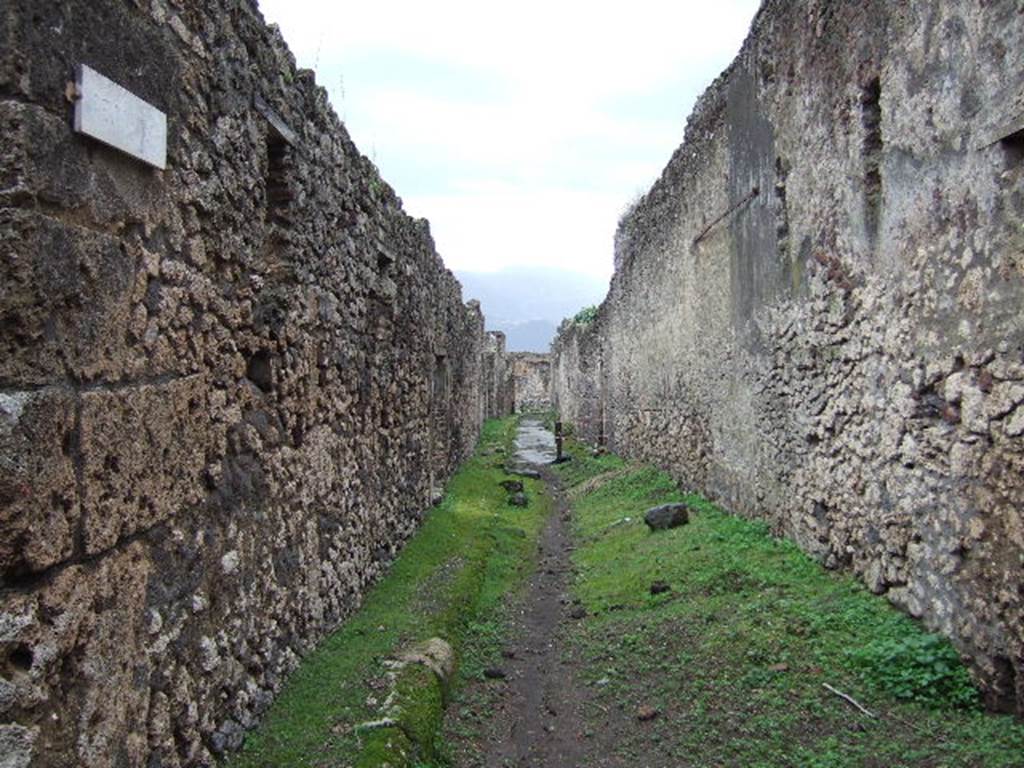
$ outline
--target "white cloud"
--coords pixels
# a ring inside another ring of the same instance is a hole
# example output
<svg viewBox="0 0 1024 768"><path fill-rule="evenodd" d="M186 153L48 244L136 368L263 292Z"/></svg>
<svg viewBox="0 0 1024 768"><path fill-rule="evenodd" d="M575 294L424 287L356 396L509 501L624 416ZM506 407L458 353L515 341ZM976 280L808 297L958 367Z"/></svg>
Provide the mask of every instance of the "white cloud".
<svg viewBox="0 0 1024 768"><path fill-rule="evenodd" d="M622 206L618 196L606 193L554 188L540 190L522 185L516 186L495 185L466 189L455 194L419 197L407 200L408 208L416 215L429 210L432 232L437 243L445 243L449 254L445 261L451 269L488 271L511 265L526 265L560 267L602 276L611 274L602 263L608 253L616 222Z"/></svg>
<svg viewBox="0 0 1024 768"><path fill-rule="evenodd" d="M635 1L628 4L529 0L508 4L438 0L431 2L326 3L309 0L259 0L267 20L278 23L301 66L314 67L361 150L372 157L415 215L429 217L439 250L451 268L495 269L512 264L559 264L607 277L611 272L612 236L619 213L628 201L654 180L682 137L685 117L697 95L736 54L758 4L755 0L721 0L715 3Z"/></svg>

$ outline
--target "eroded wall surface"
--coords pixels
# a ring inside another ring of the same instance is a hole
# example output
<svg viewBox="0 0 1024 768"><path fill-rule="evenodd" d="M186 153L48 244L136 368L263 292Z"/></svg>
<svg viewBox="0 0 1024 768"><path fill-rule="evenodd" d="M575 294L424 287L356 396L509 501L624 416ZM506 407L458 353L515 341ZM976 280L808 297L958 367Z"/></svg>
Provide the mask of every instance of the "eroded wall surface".
<svg viewBox="0 0 1024 768"><path fill-rule="evenodd" d="M483 321L478 307L463 305L458 284L435 252L427 224L404 215L400 201L353 145L308 71L297 70L287 47L247 0L164 2L13 0L0 6L0 673L0 761L6 766L171 766L209 764L212 755L237 746L305 650L350 612L416 526L435 493L476 440L482 412ZM168 114L168 168L160 172L71 131L68 83L85 63Z"/></svg>
<svg viewBox="0 0 1024 768"><path fill-rule="evenodd" d="M615 278L595 323L568 328L556 344L554 396L564 416L594 441L604 436L616 451L665 466L687 486L705 491L739 514L765 519L828 566L852 569L872 589L953 639L969 657L993 707L1024 712L1024 141L1024 14L1019 2L834 2L765 2L739 57L699 100L681 145L652 189L622 221L617 235Z"/></svg>

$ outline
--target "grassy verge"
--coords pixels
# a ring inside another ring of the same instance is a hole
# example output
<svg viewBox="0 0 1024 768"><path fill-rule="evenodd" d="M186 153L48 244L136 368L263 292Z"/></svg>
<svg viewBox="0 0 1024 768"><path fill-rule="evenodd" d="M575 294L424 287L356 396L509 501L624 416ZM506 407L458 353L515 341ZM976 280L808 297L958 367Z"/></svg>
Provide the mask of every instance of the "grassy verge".
<svg viewBox="0 0 1024 768"><path fill-rule="evenodd" d="M625 764L642 757L644 765L846 768L856 766L983 766L990 768L1024 766L1024 724L981 712L965 671L947 642L933 636L847 575L827 572L789 542L773 539L763 525L730 516L698 496L681 494L667 475L649 468L630 466L612 456L595 458L576 444L569 446L575 460L557 468L572 500L578 547L574 555L578 575L574 590L590 613L574 637L572 652L588 690L587 735L598 753L618 756ZM651 534L641 520L650 505L685 500L696 510L688 526ZM822 687L825 682L850 695L878 716L870 719ZM636 712L646 705L659 713L647 722L637 722ZM652 596L650 586L658 579L672 590Z"/></svg>
<svg viewBox="0 0 1024 768"><path fill-rule="evenodd" d="M463 659L459 676L478 675L475 653L464 653L471 639L474 649L491 630L504 596L529 573L542 523L551 506L537 481L524 480L531 504L525 509L511 507L499 482L507 477L502 467L514 433L514 419L487 422L476 456L453 478L443 503L430 513L421 530L409 542L385 578L369 592L361 609L302 662L266 715L262 725L249 735L241 751L227 762L229 768L312 767L367 764L367 753L387 750L377 735L358 734L352 726L378 717L374 704L385 697L383 659L410 644L436 635L449 641Z"/></svg>

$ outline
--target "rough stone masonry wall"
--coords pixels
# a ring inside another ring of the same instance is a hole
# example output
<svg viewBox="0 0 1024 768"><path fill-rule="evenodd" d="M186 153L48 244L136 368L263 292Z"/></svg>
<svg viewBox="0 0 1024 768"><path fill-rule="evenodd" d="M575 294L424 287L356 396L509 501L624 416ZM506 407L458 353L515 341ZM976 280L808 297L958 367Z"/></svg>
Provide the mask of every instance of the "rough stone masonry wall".
<svg viewBox="0 0 1024 768"><path fill-rule="evenodd" d="M1019 1L768 0L737 59L699 100L681 145L652 189L621 223L616 242L616 275L595 323L568 329L556 344L554 387L558 408L594 441L603 433L616 451L663 465L690 487L704 490L739 514L765 519L830 567L851 568L871 588L953 639L971 659L992 707L1024 713L1024 137L1024 9Z"/></svg>
<svg viewBox="0 0 1024 768"><path fill-rule="evenodd" d="M514 414L513 387L508 355L506 351L506 335L499 331L488 331L486 335L483 362L483 372L482 387L485 405L485 418L499 418Z"/></svg>
<svg viewBox="0 0 1024 768"><path fill-rule="evenodd" d="M484 336L479 308L462 305L459 285L437 256L426 223L403 214L400 201L355 148L308 71L297 71L289 51L248 0L75 0L12 0L0 6L0 761L6 767L209 765L212 754L236 746L305 650L350 612L419 521L433 494L473 446L483 408L479 388ZM71 132L66 87L78 63L88 64L168 113L169 167L161 173ZM253 105L263 99L298 136L290 145Z"/></svg>
<svg viewBox="0 0 1024 768"><path fill-rule="evenodd" d="M552 344L550 356L551 360L550 394L552 407L556 410L566 425L571 425L577 434L601 446L607 445L606 378L604 374L602 349L604 344L603 325L608 306L606 301L598 310L597 318L587 323L581 324L569 321L561 326Z"/></svg>

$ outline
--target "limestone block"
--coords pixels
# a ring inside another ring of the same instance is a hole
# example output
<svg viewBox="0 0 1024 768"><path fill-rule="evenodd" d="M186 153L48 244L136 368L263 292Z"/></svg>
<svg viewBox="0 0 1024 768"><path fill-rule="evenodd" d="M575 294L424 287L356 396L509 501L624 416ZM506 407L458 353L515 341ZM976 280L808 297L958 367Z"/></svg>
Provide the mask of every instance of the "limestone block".
<svg viewBox="0 0 1024 768"><path fill-rule="evenodd" d="M24 210L0 209L0 374L10 383L36 384L62 378L69 371L85 378L104 375L116 378L125 357L125 329L129 316L128 300L134 266L126 261L118 239Z"/></svg>
<svg viewBox="0 0 1024 768"><path fill-rule="evenodd" d="M149 565L144 546L136 543L95 565L66 567L40 590L10 596L0 609L0 640L6 648L18 648L22 662L10 673L17 706L27 713L54 707L55 717L40 717L32 751L44 756L74 744L67 759L87 768L106 768L114 753L124 753L129 765L143 765L146 748L146 716L150 692L145 684L147 664L140 642ZM65 681L59 689L51 687L56 676ZM46 764L47 758L39 757L39 763Z"/></svg>
<svg viewBox="0 0 1024 768"><path fill-rule="evenodd" d="M73 140L65 121L37 106L13 101L0 102L0 194L9 197L15 195L28 195L69 208L80 208L91 204L95 190L86 148Z"/></svg>
<svg viewBox="0 0 1024 768"><path fill-rule="evenodd" d="M205 380L200 376L191 376L159 384L86 392L82 397L81 434L84 492L84 544L86 553L95 554L114 546L124 538L173 517L178 511L198 503L203 497L202 472L214 430L207 423L208 411Z"/></svg>
<svg viewBox="0 0 1024 768"><path fill-rule="evenodd" d="M73 395L65 389L52 388L38 391L0 393L0 572L4 577L26 571L40 571L65 559L73 553L75 530L80 511L74 462L76 446L75 429L76 406Z"/></svg>

